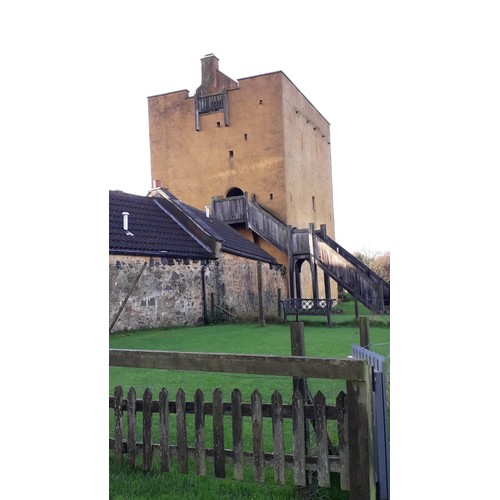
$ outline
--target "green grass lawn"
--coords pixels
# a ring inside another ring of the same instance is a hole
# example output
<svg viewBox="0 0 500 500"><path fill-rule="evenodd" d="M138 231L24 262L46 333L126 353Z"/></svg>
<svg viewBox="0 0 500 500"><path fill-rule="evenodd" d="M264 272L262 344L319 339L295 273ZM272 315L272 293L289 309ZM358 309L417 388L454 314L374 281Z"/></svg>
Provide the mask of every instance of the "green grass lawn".
<svg viewBox="0 0 500 500"><path fill-rule="evenodd" d="M157 463L151 472L133 471L125 465L115 465L111 457L110 461L109 484L109 498L115 500L213 500L233 500L242 498L256 500L287 500L304 498L290 480L283 486L274 485L272 474L267 474L264 484L258 484L247 478L251 476L251 469L243 481L235 481L229 477L222 479L213 477L213 469L207 463L207 477L198 477L194 473L186 474L180 474L174 469L167 473L160 472ZM329 499L348 500L349 496L347 492L340 490L338 475L332 473L332 483L330 488L311 488L308 498L320 500ZM190 469L193 470L192 463Z"/></svg>
<svg viewBox="0 0 500 500"><path fill-rule="evenodd" d="M290 355L290 325L270 324L263 327L253 324L222 324L199 327L187 327L117 334L110 336L110 348L251 354ZM124 398L132 385L137 390L137 398L141 399L146 386L153 390L153 399L158 399L159 391L164 387L169 390L169 400L175 400L176 391L182 387L186 394L186 401L192 401L196 389L200 388L205 393L205 401L211 401L214 388L221 388L225 401L230 402L232 389L241 389L244 402L249 402L253 390L258 389L264 402L270 402L272 393L278 389L282 395L284 403L290 403L292 394L292 383L289 377L276 377L218 373L109 367L109 393L113 394L115 385L123 386ZM266 472L270 479L268 487L253 484L250 471L249 479L242 484L229 479L222 480L211 477L198 478L193 474L186 476L180 475L160 474L157 467L150 473L129 470L126 465L110 464L110 498L122 499L143 498L162 498L161 492L170 491L169 498L296 498L297 490L291 485L280 487L273 486L272 471ZM354 317L352 303L343 303L344 314L333 315L334 327L329 329L324 318L305 318L305 341L306 355L316 357L345 357L350 355L352 344L359 344L359 330ZM377 345L382 346L381 353L387 355L389 351L389 318L371 317L370 324L370 340L376 350ZM339 391L346 388L342 381L311 379L307 381L313 395L319 390L324 393L329 404L333 404ZM264 446L267 451L272 451L272 431L270 419L265 419L264 432ZM349 498L335 486L331 486L331 492L317 492L325 498ZM227 418L225 433L228 441L224 448L231 448L231 420ZM292 453L291 434L291 422L289 422L290 431L285 442L285 453ZM154 426L153 442L159 442L158 415L153 415L156 419ZM211 447L211 420L207 415L207 446ZM193 424L188 416L187 425L192 447L194 441ZM250 432L245 432L245 449L251 449L252 444ZM330 422L328 428L335 443L336 439L335 422ZM110 436L113 428L113 414L110 409ZM198 492L186 497L188 487ZM141 437L141 416L138 420L138 432ZM179 497L174 491L171 481L178 487ZM175 439L175 424L171 439ZM360 314L365 314L360 305ZM228 478L231 473L228 463Z"/></svg>
<svg viewBox="0 0 500 500"><path fill-rule="evenodd" d="M110 348L181 351L186 352L205 352L282 355L287 356L291 355L290 338L290 328L286 325L268 325L264 327L246 324L231 324L192 328L180 328L115 335L110 338ZM256 388L256 380L259 379L259 389L265 401L269 401L272 393L275 389L286 391L281 395L288 401L291 397L289 378L234 374L222 374L203 372L174 372L162 370L115 367L110 367L109 379L111 395L115 385L121 385L125 392L133 385L139 393L148 387L156 394L165 386L170 392L182 387L187 394L193 394L197 388L211 392L219 386L227 396L236 386L241 390L245 401L249 400L251 392ZM359 331L357 327L349 326L340 326L332 328L325 326L306 327L304 335L307 356L320 357L345 357L351 354L352 344L359 344ZM370 327L371 343L382 344L389 342L389 329L381 327ZM318 381L318 388L310 381L313 394L320 388L331 387L332 381Z"/></svg>

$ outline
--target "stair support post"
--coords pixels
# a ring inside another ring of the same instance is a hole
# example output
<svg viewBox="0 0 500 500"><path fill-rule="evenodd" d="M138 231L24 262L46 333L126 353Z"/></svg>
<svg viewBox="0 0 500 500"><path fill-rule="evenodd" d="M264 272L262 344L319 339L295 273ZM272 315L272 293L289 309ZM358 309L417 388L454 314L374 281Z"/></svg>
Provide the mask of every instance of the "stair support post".
<svg viewBox="0 0 500 500"><path fill-rule="evenodd" d="M308 227L309 239L309 248L311 273L312 283L313 299L318 299L319 295L317 271L316 256L314 241L314 223L309 223Z"/></svg>
<svg viewBox="0 0 500 500"><path fill-rule="evenodd" d="M296 298L295 291L295 263L293 257L293 230L291 225L287 225L288 237L288 267L289 277L288 281L289 289L289 298Z"/></svg>
<svg viewBox="0 0 500 500"><path fill-rule="evenodd" d="M249 227L249 215L248 196L248 192L245 191L244 194L244 203L245 223L245 227L248 231Z"/></svg>
<svg viewBox="0 0 500 500"><path fill-rule="evenodd" d="M323 271L325 294L327 299L331 299L331 286L330 279L329 275L325 272ZM327 234L326 225L327 224L321 224L320 227L320 233L323 240L326 241Z"/></svg>

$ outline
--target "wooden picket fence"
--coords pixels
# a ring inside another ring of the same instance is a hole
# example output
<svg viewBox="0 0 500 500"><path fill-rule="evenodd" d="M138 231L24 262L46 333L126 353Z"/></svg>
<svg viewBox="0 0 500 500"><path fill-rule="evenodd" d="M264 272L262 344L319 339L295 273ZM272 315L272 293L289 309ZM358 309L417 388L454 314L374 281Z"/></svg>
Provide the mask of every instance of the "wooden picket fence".
<svg viewBox="0 0 500 500"><path fill-rule="evenodd" d="M330 472L340 472L341 489L348 490L351 499L376 499L374 458L371 368L365 360L321 358L310 358L303 356L271 356L126 350L110 349L110 366L220 372L292 377L297 382L309 377L346 380L346 393L340 392L334 406L327 405L323 394L319 391L310 402L305 402L300 383L295 384L291 405L283 404L281 394L275 390L270 404L264 404L258 389L252 393L251 403L243 403L241 393L237 388L231 393L231 402L224 402L221 391L217 389L212 393L212 402L206 402L202 391L197 389L192 402L186 402L185 392L180 388L175 395L175 401L170 401L167 389L160 390L158 401L153 401L151 389L146 389L141 400L136 399L135 389L131 388L125 399L122 387L117 387L108 404L114 410L114 437L110 439L110 448L114 450L115 461L121 462L126 453L132 467L136 466L137 451L142 450L143 469L151 470L153 451L159 454L161 471L170 471L172 458L176 459L178 470L182 473L188 473L188 458L194 459L196 474L205 476L207 459L214 463L215 477L226 477L227 460L231 459L234 479L242 481L245 464L253 464L253 479L261 483L265 479L265 467L273 467L275 483L283 485L285 467L292 468L294 484L305 487L309 471L316 471L319 487L330 486ZM272 418L273 453L265 452L263 446L263 418ZM292 419L293 454L284 454L283 420ZM243 417L251 418L253 450L243 450ZM336 420L339 437L338 449L333 450L327 434L327 420ZM225 447L223 420L225 416L232 417L232 450ZM194 414L194 447L188 447L186 414ZM160 443L152 444L152 413L159 413ZM315 450L308 449L306 441L306 421L311 421L316 438ZM212 416L213 448L207 448L205 420L206 415ZM169 423L170 415L175 413L176 444L170 443ZM143 413L143 430L142 443L137 442L137 412ZM127 438L124 440L123 413L128 415Z"/></svg>
<svg viewBox="0 0 500 500"><path fill-rule="evenodd" d="M172 457L176 457L178 472L188 473L188 458L194 459L196 475L206 475L206 459L214 462L214 476L222 478L226 477L226 459L232 458L233 479L243 480L244 464L253 464L253 480L263 483L265 476L265 466L273 467L275 484L285 484L285 466L292 468L294 483L299 486L306 486L306 471L316 471L319 487L330 487L330 472L339 472L345 480L348 476L345 443L345 393L341 392L337 398L336 406L327 406L324 395L319 391L313 399L312 404L305 404L301 392L296 389L291 405L284 405L281 394L277 391L273 392L271 404L263 404L260 392L256 389L252 394L250 403L243 403L240 389L235 389L231 395L231 403L224 403L220 388L214 391L211 403L205 402L203 392L197 389L193 402L186 402L185 392L179 388L174 401L170 401L167 389L163 388L159 394L159 400L153 402L151 389L144 390L143 400L137 400L135 388L130 388L126 399L123 398L123 388L117 385L109 403L115 414L114 439L109 440L117 463L121 463L123 454L127 454L131 468L136 468L137 449L142 449L142 468L146 471L151 470L154 450L159 454L161 471L169 472ZM330 454L327 426L327 419L337 421L340 440L336 456ZM273 453L265 453L263 446L263 418L272 418L273 444ZM293 455L284 453L283 421L288 418L293 421ZM305 426L307 419L313 422L316 446L315 456L306 455L305 436ZM243 451L243 417L251 417L253 451ZM223 416L232 416L232 451L225 448ZM159 413L160 444L152 444L152 413ZM205 440L206 431L205 420L206 415L212 416L213 448L207 448ZM194 414L194 447L189 447L186 420L187 414ZM170 416L172 412L176 414L176 445L170 444ZM137 412L143 412L142 443L137 443ZM127 441L124 440L123 413L127 414Z"/></svg>

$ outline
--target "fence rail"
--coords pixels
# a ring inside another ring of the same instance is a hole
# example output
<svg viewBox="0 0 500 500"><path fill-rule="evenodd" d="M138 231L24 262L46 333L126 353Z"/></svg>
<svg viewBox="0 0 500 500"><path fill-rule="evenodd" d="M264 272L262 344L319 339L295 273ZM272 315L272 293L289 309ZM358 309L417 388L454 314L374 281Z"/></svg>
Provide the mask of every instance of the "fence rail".
<svg viewBox="0 0 500 500"><path fill-rule="evenodd" d="M193 371L204 371L226 373L237 373L263 375L336 379L358 382L366 381L367 375L367 365L363 360L331 358L314 358L302 356L287 356L215 353L186 352L147 350L109 349L109 366L115 366L180 370Z"/></svg>

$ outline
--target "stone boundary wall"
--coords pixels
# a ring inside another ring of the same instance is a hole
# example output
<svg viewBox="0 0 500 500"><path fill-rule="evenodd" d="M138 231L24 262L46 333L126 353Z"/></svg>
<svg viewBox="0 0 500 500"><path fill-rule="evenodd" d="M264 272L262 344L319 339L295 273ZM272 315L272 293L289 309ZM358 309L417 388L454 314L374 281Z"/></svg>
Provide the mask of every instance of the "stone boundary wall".
<svg viewBox="0 0 500 500"><path fill-rule="evenodd" d="M221 253L219 259L206 270L208 307L210 310L210 293L213 292L216 299L216 304L229 306L237 315L241 319L246 319L254 321L258 321L258 288L257 271L258 265L257 261L244 258L227 253ZM284 268L280 266L271 266L266 263L262 263L263 287L263 302L264 316L270 318L278 318L278 288L281 288L283 298L287 293L287 276Z"/></svg>
<svg viewBox="0 0 500 500"><path fill-rule="evenodd" d="M204 267L204 262L197 260L115 255L109 255L109 324L110 326L146 261L146 266L132 291L128 300L113 328L112 332L194 325L203 324L202 271ZM216 304L228 307L235 313L238 319L258 320L257 261L221 252L218 259L208 263L204 270L206 310L210 314L212 292ZM262 263L264 315L268 318L278 318L278 288L281 288L283 297L287 292L287 277L283 267Z"/></svg>

